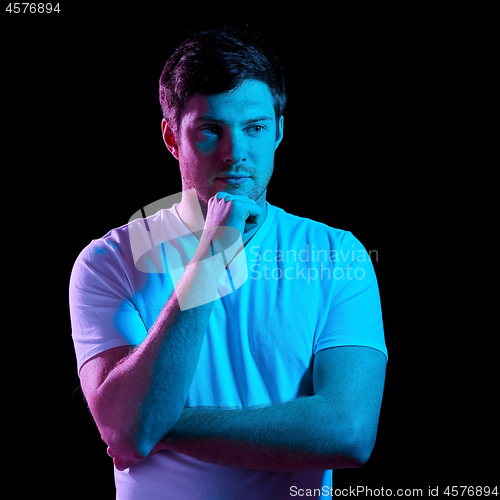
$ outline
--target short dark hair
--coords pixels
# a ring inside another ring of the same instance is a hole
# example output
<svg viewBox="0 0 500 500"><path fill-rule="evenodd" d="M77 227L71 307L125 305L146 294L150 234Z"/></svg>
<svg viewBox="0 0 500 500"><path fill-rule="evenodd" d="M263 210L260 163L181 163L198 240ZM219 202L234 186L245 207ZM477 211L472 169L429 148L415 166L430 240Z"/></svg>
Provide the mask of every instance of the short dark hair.
<svg viewBox="0 0 500 500"><path fill-rule="evenodd" d="M286 98L283 69L273 50L257 36L232 29L223 29L216 28L193 35L180 45L166 63L160 78L159 94L163 115L177 135L180 125L180 118L184 107L189 99L198 94L210 95L223 93L235 89L248 79L258 80L267 84L273 97L277 126L285 108Z"/></svg>

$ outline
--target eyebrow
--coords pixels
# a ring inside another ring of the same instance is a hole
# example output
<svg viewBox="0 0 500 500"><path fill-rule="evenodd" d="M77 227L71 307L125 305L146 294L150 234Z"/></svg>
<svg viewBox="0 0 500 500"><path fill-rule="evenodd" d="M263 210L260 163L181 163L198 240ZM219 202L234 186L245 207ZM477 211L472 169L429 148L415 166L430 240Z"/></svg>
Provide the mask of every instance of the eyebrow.
<svg viewBox="0 0 500 500"><path fill-rule="evenodd" d="M209 122L221 124L226 123L222 120L220 120L212 117L208 115L206 115L196 118L195 122ZM244 121L243 124L247 124L256 122L265 121L269 121L273 119L272 117L265 115L250 119Z"/></svg>

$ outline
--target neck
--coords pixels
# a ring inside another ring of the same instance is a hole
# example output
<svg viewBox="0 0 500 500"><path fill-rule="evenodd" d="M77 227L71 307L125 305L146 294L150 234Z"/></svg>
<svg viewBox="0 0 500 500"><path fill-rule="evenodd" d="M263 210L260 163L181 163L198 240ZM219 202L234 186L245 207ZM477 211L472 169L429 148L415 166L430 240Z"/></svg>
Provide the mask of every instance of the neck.
<svg viewBox="0 0 500 500"><path fill-rule="evenodd" d="M199 199L194 189L188 189L183 191L181 201L177 207L177 211L182 221L188 228L191 232L195 233L198 231L203 230L207 212L207 205L203 200Z"/></svg>

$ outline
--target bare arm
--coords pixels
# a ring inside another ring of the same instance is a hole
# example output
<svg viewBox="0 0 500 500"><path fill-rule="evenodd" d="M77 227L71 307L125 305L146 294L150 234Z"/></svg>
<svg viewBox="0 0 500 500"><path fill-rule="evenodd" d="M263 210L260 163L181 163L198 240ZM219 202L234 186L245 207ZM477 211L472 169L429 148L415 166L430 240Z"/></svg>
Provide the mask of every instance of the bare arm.
<svg viewBox="0 0 500 500"><path fill-rule="evenodd" d="M155 450L172 449L201 460L221 464L268 470L285 471L358 467L367 461L375 442L384 383L386 358L381 352L363 347L338 347L317 352L314 362L314 385L315 395L261 408L234 409L214 408L185 408L177 422Z"/></svg>
<svg viewBox="0 0 500 500"><path fill-rule="evenodd" d="M91 411L103 439L108 444L110 456L120 456L126 461L135 461L143 459L172 427L182 412L196 367L212 308L220 276L226 270L221 258L212 258L211 246L226 249L225 243L214 236L217 232L208 230L203 233L196 253L145 339L136 349L119 348L106 351L89 360L80 370L81 383ZM243 233L245 221L252 214L260 213L260 209L252 200L238 200L234 203L215 198L211 200L207 214L207 228L214 228L231 226ZM223 229L220 237L228 236Z"/></svg>
<svg viewBox="0 0 500 500"><path fill-rule="evenodd" d="M156 320L143 343L131 351L127 350L123 359L113 359L125 351L108 351L86 363L82 368L80 374L83 389L102 438L115 453L131 458L147 456L153 446L173 425L182 411L196 366L213 303L208 302L197 307L181 310L179 300L202 289L214 298L219 275L224 269L203 265L203 258L207 256L207 244L204 240L198 247L198 251Z"/></svg>

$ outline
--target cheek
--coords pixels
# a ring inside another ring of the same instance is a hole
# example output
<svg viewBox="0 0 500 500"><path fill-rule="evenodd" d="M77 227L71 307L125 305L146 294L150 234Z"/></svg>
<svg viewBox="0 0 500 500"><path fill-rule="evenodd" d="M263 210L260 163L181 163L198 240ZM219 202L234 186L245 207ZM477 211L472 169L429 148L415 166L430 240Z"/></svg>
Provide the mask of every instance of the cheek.
<svg viewBox="0 0 500 500"><path fill-rule="evenodd" d="M199 151L197 147L193 147L190 143L184 142L179 148L179 152L180 160L184 166L184 167L194 171L204 156L204 154Z"/></svg>
<svg viewBox="0 0 500 500"><path fill-rule="evenodd" d="M204 140L200 142L196 142L196 146L197 153L201 156L207 156L212 154L216 151L217 147L217 141L210 138L205 138Z"/></svg>
<svg viewBox="0 0 500 500"><path fill-rule="evenodd" d="M182 156L185 164L191 164L193 169L196 166L201 167L206 166L211 163L211 159L217 152L217 141L210 138L203 138L201 141L199 137L189 137L183 136L183 142L180 146L180 153Z"/></svg>
<svg viewBox="0 0 500 500"><path fill-rule="evenodd" d="M257 147L253 149L253 160L256 166L259 167L259 170L267 170L272 168L274 161L274 155L275 151L274 142L266 141Z"/></svg>
<svg viewBox="0 0 500 500"><path fill-rule="evenodd" d="M194 147L179 147L179 165L182 177L190 186L200 188L200 186L206 184L210 175L212 162L210 155L200 152L196 146Z"/></svg>

